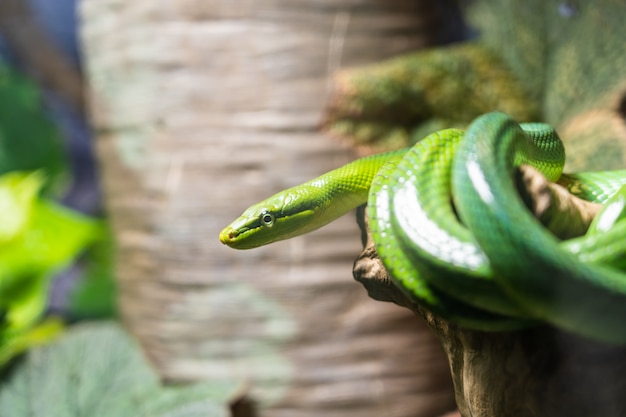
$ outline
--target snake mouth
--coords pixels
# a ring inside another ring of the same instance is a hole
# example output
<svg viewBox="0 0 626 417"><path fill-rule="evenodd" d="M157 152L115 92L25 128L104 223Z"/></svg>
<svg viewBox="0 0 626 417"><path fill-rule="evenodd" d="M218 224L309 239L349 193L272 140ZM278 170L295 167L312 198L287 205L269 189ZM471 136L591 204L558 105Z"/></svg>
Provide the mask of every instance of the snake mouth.
<svg viewBox="0 0 626 417"><path fill-rule="evenodd" d="M226 245L231 246L232 244L239 234L237 231L229 227L227 227L221 231L219 235L219 239L221 243Z"/></svg>
<svg viewBox="0 0 626 417"><path fill-rule="evenodd" d="M241 229L233 228L232 226L228 226L219 233L219 239L221 243L230 247L234 249L245 249L254 248L260 245L254 245L250 246L250 242L246 242L245 236L253 229L247 228Z"/></svg>

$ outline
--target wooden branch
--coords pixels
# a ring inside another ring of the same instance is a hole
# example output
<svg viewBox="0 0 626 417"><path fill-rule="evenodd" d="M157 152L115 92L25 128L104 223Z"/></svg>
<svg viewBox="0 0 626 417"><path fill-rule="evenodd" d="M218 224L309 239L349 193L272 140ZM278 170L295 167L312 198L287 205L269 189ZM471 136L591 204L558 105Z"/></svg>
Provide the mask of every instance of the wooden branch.
<svg viewBox="0 0 626 417"><path fill-rule="evenodd" d="M533 167L525 165L518 170L516 178L519 192L529 209L542 223L548 229L556 236L562 239L569 239L583 235L602 206L599 204L591 203L573 196L564 188L554 183L550 182Z"/></svg>

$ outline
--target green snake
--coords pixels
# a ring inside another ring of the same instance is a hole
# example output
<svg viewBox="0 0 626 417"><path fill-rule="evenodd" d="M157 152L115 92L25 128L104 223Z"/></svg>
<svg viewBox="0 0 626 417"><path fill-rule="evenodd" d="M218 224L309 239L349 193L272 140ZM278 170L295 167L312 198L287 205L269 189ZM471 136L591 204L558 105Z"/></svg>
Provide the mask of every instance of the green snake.
<svg viewBox="0 0 626 417"><path fill-rule="evenodd" d="M305 183L283 191L249 208L219 234L220 242L237 249L249 249L303 234L321 227L360 205L367 203L370 229L379 256L398 288L414 301L441 316L467 328L490 331L515 329L539 322L545 322L585 336L613 343L626 344L626 241L626 208L626 171L615 171L562 174L566 153L557 134L550 126L541 123L519 124L503 113L489 113L474 120L466 130L448 129L430 135L411 148L374 155L359 159ZM551 181L557 181L572 193L587 200L605 204L585 236L564 241L559 240L543 227L527 208L517 192L515 181L516 169L523 164L532 165Z"/></svg>

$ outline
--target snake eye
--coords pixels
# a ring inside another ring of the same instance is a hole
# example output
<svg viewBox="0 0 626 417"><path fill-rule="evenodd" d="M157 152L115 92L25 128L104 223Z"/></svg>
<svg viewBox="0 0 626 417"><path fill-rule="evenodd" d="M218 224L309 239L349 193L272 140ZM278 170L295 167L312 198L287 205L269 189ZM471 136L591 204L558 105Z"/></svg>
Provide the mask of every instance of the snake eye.
<svg viewBox="0 0 626 417"><path fill-rule="evenodd" d="M274 215L268 212L265 212L260 215L260 219L261 223L262 224L267 227L272 227L274 223L275 218Z"/></svg>

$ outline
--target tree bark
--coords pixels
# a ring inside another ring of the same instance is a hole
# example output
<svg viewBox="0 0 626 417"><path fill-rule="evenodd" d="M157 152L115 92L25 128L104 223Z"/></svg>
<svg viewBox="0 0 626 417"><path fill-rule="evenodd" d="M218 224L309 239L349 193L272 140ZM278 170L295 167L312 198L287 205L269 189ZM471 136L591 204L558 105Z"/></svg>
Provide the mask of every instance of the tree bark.
<svg viewBox="0 0 626 417"><path fill-rule="evenodd" d="M346 218L316 233L253 251L235 252L219 245L217 233L249 204L346 162L352 156L346 146L317 134L331 74L340 67L364 64L431 44L430 27L434 18L427 2L411 0L304 1L268 0L253 2L221 0L166 2L107 0L82 1L83 39L91 95L90 99L107 204L118 246L118 274L122 317L165 380L179 381L243 379L249 381L249 396L260 406L260 414L274 417L341 416L437 416L454 408L453 393L444 357L431 331L407 310L372 301L348 278L350 261L358 250L354 222Z"/></svg>

